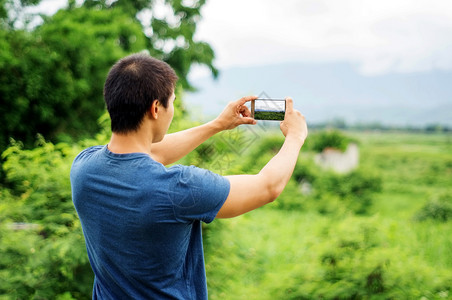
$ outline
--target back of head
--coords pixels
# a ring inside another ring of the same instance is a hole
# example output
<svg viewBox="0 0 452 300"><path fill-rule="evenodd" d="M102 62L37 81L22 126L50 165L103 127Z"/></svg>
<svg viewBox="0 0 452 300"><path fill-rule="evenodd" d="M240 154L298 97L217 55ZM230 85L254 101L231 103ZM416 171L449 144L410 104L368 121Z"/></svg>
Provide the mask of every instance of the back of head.
<svg viewBox="0 0 452 300"><path fill-rule="evenodd" d="M177 77L173 69L166 63L150 56L146 54L133 54L118 61L110 70L104 86L104 97L111 120L111 128L113 132L120 133L125 133L135 131L139 128L144 117L154 100L158 100L166 108L168 104L168 99L173 94Z"/></svg>

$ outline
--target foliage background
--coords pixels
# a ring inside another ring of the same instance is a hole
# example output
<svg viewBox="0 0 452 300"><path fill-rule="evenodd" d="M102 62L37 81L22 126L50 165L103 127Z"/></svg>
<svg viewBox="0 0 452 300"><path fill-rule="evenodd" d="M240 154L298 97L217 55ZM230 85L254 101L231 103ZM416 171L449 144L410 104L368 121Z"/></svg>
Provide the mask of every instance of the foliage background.
<svg viewBox="0 0 452 300"><path fill-rule="evenodd" d="M360 168L350 173L341 175L322 170L312 163L315 152L312 146L328 132L312 132L303 150L291 181L275 203L232 220L221 220L215 224L220 230L207 230L207 265L209 285L214 292L210 299L450 299L452 282L451 227L452 181L452 136L440 134L415 134L396 132L346 132L348 137L360 143ZM249 157L257 170L264 162L263 153L273 153L275 138L265 138L257 148L259 155ZM299 182L306 179L313 184L311 194L302 194Z"/></svg>
<svg viewBox="0 0 452 300"><path fill-rule="evenodd" d="M169 12L165 18L159 18L146 12L152 11L154 0L85 1L80 7L70 0L66 9L62 9L52 16L42 16L43 24L27 29L27 19L29 24L38 17L26 16L27 1L4 0L1 5L2 10L15 9L0 19L0 38L2 45L0 55L0 114L5 122L0 129L0 148L4 149L11 137L21 140L26 147L32 147L38 133L53 141L69 141L73 138L79 139L91 136L101 129L93 120L97 120L104 111L102 92L104 79L110 67L120 58L133 52L146 51L151 55L167 62L173 67L180 78L179 89L193 89L186 77L192 64L201 64L209 68L216 77L217 71L212 62L214 57L213 51L207 43L193 40L203 1L194 1L191 6L183 6L182 1L172 0L165 1L164 5ZM25 26L17 28L16 24L25 22Z"/></svg>
<svg viewBox="0 0 452 300"><path fill-rule="evenodd" d="M293 177L279 199L266 207L231 220L218 220L204 228L207 274L210 299L447 299L452 297L452 253L452 136L446 133L415 134L403 132L312 130L300 156ZM204 64L216 75L217 71L213 64L214 54L209 45L193 38L203 1L195 1L188 7L178 0L164 1L171 14L162 19L152 14L154 1L86 1L79 5L71 0L66 8L49 17L42 16L42 25L32 26L34 17L26 15L25 8L40 1L17 1L1 0L0 5L0 115L4 121L0 127L0 149L3 153L0 180L0 299L90 299L93 277L87 257L80 224L72 204L68 171L75 155L88 146L107 143L109 136L109 125L102 99L102 85L109 68L119 58L130 53L144 50L172 65L181 79L176 92L181 99L185 90L193 88L186 78L192 64ZM277 152L283 141L281 134L266 122L252 128L248 127L220 133L179 162L207 168L222 174L255 173ZM359 143L361 158L359 168L347 174L339 174L321 169L313 163L313 157L326 147L345 148L350 141ZM195 125L179 101L171 131L177 131ZM300 187L309 183L309 193ZM148 16L147 22L142 21L144 15Z"/></svg>

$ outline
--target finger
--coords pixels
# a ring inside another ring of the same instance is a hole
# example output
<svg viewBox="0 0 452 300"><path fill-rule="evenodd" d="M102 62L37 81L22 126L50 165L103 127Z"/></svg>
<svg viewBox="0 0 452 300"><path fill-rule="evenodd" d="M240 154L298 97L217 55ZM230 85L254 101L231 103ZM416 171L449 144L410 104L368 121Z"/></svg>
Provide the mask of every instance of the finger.
<svg viewBox="0 0 452 300"><path fill-rule="evenodd" d="M255 119L248 117L245 117L241 118L242 125L243 124L250 124L254 125L258 123L257 122Z"/></svg>
<svg viewBox="0 0 452 300"><path fill-rule="evenodd" d="M293 110L293 101L291 97L288 97L284 100L286 100L286 113L288 112L292 112Z"/></svg>
<svg viewBox="0 0 452 300"><path fill-rule="evenodd" d="M237 100L237 104L240 105L242 105L247 102L250 101L254 100L258 98L258 96L248 96L244 97L240 98L242 99Z"/></svg>
<svg viewBox="0 0 452 300"><path fill-rule="evenodd" d="M244 106L241 106L240 113L243 117L250 117L251 115L251 113L248 107Z"/></svg>

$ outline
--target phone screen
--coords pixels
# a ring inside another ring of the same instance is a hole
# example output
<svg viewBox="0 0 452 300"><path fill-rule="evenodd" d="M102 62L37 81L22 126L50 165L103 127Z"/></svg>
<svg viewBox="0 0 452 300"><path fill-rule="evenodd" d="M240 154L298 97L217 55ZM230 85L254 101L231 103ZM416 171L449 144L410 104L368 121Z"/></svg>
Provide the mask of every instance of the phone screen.
<svg viewBox="0 0 452 300"><path fill-rule="evenodd" d="M251 114L254 119L261 120L277 120L281 121L284 120L285 112L285 108L286 103L284 99L256 99L251 102Z"/></svg>

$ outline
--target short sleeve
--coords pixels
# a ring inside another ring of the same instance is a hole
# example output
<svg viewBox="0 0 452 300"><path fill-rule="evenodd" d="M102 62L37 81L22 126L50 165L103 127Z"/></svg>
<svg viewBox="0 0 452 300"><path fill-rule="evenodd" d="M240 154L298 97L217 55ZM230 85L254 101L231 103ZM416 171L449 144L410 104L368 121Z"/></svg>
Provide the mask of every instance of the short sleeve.
<svg viewBox="0 0 452 300"><path fill-rule="evenodd" d="M170 184L168 193L173 205L175 217L179 222L190 222L195 220L199 220L208 223L212 222L223 205L229 194L230 184L228 179L210 171L192 166L173 166L177 171Z"/></svg>

